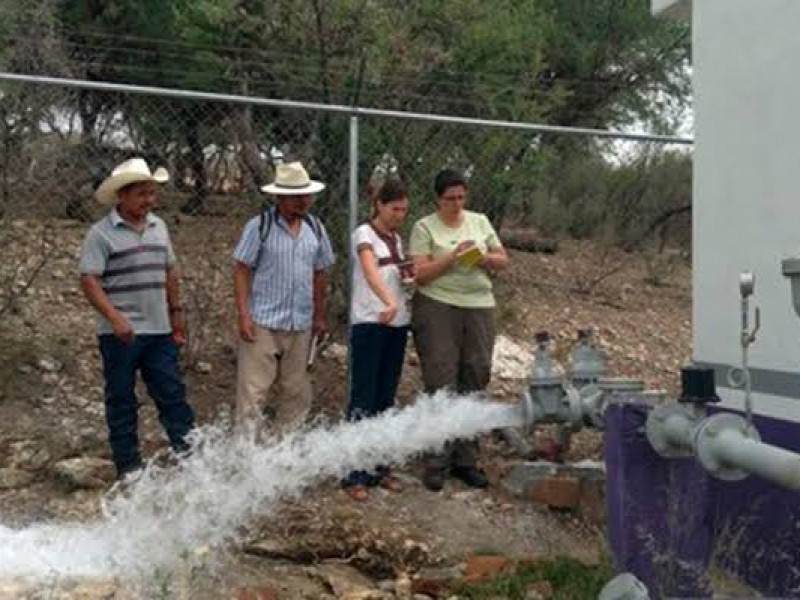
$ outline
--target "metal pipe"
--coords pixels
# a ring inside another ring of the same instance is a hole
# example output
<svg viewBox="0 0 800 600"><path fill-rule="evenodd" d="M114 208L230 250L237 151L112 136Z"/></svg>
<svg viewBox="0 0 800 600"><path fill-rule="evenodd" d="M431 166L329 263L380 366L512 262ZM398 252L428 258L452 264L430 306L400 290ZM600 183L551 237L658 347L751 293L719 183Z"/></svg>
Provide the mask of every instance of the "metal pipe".
<svg viewBox="0 0 800 600"><path fill-rule="evenodd" d="M704 419L704 413L698 411L694 406L685 404L671 404L658 406L649 413L645 429L648 441L654 450L661 456L665 458L687 458L695 455L696 426Z"/></svg>
<svg viewBox="0 0 800 600"><path fill-rule="evenodd" d="M753 423L752 415L753 413L752 406L752 390L751 377L749 369L748 350L747 345L742 344L742 365L744 389L744 399L745 417L748 423Z"/></svg>
<svg viewBox="0 0 800 600"><path fill-rule="evenodd" d="M752 424L752 406L751 379L749 369L748 349L750 336L748 319L749 315L749 294L742 293L741 302L741 330L740 334L741 356L741 370L740 383L744 390L744 400L745 418L748 423Z"/></svg>
<svg viewBox="0 0 800 600"><path fill-rule="evenodd" d="M800 455L761 442L758 431L742 417L733 413L718 413L707 417L703 415L704 408L696 405L674 404L661 406L651 411L646 424L646 432L648 440L655 451L664 458L686 458L694 456L709 474L721 480L738 481L750 475L756 475L784 487L795 490L800 489Z"/></svg>
<svg viewBox="0 0 800 600"><path fill-rule="evenodd" d="M762 442L757 430L741 416L731 413L719 413L706 417L704 405L685 403L659 406L650 413L646 426L647 437L655 451L665 458L681 458L694 456L711 475L721 480L738 481L752 474L789 489L800 490L800 455ZM508 421L530 426L535 423L552 422L581 425L592 410L593 403L558 402L553 410L546 410L539 393L527 393L522 403L508 410ZM569 398L577 392L570 388L564 398ZM576 420L576 408L581 417Z"/></svg>
<svg viewBox="0 0 800 600"><path fill-rule="evenodd" d="M661 424L663 434L666 440L672 444L687 449L693 449L694 433L695 427L697 423L686 414L674 413L667 416Z"/></svg>
<svg viewBox="0 0 800 600"><path fill-rule="evenodd" d="M349 201L348 230L351 235L355 229L357 225L359 197L358 176L359 134L359 116L353 115L350 119L349 152ZM351 271L352 269L352 259L351 261Z"/></svg>
<svg viewBox="0 0 800 600"><path fill-rule="evenodd" d="M781 448L777 447L746 437L739 431L727 428L708 441L708 451L724 466L735 467L747 472L761 477L784 487L794 490L800 490L800 456Z"/></svg>
<svg viewBox="0 0 800 600"><path fill-rule="evenodd" d="M655 134L629 133L618 131L496 120L460 117L427 113L420 113L307 102L271 99L228 94L192 91L160 87L122 84L0 72L0 80L62 86L63 87L166 97L190 100L200 100L229 103L242 103L257 106L266 106L321 111L352 115L373 116L468 125L527 131L537 133L544 133L627 140L637 142L654 142L684 145L693 145L694 139Z"/></svg>
<svg viewBox="0 0 800 600"><path fill-rule="evenodd" d="M533 457L535 453L533 446L528 442L519 430L515 427L505 427L500 429L500 433L508 444L514 448L515 452L523 457Z"/></svg>
<svg viewBox="0 0 800 600"><path fill-rule="evenodd" d="M346 241L349 247L351 237L357 226L359 198L358 173L359 133L359 121L358 116L354 115L350 117L349 140L349 199L348 222L348 234ZM351 337L352 319L348 310L348 329L347 342L348 346L347 363L346 397L349 401L352 385L352 350L350 342ZM355 265L355 257L352 252L347 251L348 261L348 277L347 290L348 306L352 306L352 297L353 277Z"/></svg>
<svg viewBox="0 0 800 600"><path fill-rule="evenodd" d="M748 425L752 425L752 418L753 412L752 403L751 380L748 355L749 346L755 341L756 335L760 327L760 310L756 306L755 313L755 325L753 331L749 330L749 298L754 293L755 277L752 272L742 272L740 276L741 316L741 326L740 339L742 359L741 375L737 377L737 373L729 373L729 382L737 384L737 378L740 386L744 387L744 399L745 417Z"/></svg>

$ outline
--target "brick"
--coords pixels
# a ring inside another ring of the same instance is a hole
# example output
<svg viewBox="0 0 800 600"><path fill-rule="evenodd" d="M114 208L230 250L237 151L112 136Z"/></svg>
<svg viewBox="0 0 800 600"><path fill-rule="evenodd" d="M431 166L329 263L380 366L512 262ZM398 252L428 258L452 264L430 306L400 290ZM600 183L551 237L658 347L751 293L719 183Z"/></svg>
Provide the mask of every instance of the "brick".
<svg viewBox="0 0 800 600"><path fill-rule="evenodd" d="M581 482L578 478L570 476L556 476L539 480L534 482L529 486L526 496L534 501L542 503L552 508L557 508L572 509L577 507L580 501L581 493Z"/></svg>
<svg viewBox="0 0 800 600"><path fill-rule="evenodd" d="M503 481L503 485L509 492L518 497L539 502L554 508L575 509L587 522L601 527L606 521L605 492L605 471L602 463L585 461L572 464L556 464L551 462L539 461L534 462L524 461L512 465L509 474Z"/></svg>
<svg viewBox="0 0 800 600"><path fill-rule="evenodd" d="M585 461L578 463L559 464L543 461L521 461L511 465L508 476L504 478L502 484L504 488L514 495L520 497L525 497L532 483L545 479L564 476L574 477L583 480L605 480L605 473L603 463Z"/></svg>
<svg viewBox="0 0 800 600"><path fill-rule="evenodd" d="M593 525L600 527L606 524L607 516L605 492L605 482L601 480L590 480L586 479L581 482L580 500L578 506L578 512L585 520Z"/></svg>

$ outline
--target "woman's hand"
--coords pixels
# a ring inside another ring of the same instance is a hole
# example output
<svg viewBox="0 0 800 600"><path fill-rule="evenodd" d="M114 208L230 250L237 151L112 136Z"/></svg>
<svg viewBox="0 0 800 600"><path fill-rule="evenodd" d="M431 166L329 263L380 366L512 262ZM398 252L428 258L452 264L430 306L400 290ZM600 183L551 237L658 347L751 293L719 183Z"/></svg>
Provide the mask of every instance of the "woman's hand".
<svg viewBox="0 0 800 600"><path fill-rule="evenodd" d="M479 266L487 272L491 274L497 270L497 262L496 258L490 255L487 255L480 261Z"/></svg>
<svg viewBox="0 0 800 600"><path fill-rule="evenodd" d="M453 252L456 257L462 253L466 251L475 246L475 240L466 240L459 243L455 248Z"/></svg>
<svg viewBox="0 0 800 600"><path fill-rule="evenodd" d="M502 247L490 250L484 257L479 264L480 267L490 274L495 274L503 270L508 265L508 255Z"/></svg>
<svg viewBox="0 0 800 600"><path fill-rule="evenodd" d="M394 303L389 305L385 306L383 310L379 312L379 322L382 324L387 325L391 323L397 315L398 311L398 307Z"/></svg>

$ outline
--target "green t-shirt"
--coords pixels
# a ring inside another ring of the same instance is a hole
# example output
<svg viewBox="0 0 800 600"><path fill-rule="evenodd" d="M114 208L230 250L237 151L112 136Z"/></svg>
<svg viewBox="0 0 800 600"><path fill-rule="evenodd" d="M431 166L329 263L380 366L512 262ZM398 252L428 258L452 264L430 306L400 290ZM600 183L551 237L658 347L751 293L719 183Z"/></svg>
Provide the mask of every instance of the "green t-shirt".
<svg viewBox="0 0 800 600"><path fill-rule="evenodd" d="M435 259L453 251L456 246L463 241L472 240L482 252L501 246L498 236L487 217L480 213L464 211L464 219L459 227L449 227L434 213L417 221L412 230L409 249L411 255L429 256ZM420 287L419 292L435 300L452 305L467 308L491 308L495 306L491 279L485 270L476 265L468 266L457 264L442 275L426 285Z"/></svg>

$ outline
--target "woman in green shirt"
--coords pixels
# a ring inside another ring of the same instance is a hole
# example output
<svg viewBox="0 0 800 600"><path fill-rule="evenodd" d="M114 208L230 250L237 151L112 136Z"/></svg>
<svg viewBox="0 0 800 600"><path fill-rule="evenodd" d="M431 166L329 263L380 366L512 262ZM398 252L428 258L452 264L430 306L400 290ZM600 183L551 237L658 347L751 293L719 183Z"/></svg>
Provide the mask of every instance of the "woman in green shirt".
<svg viewBox="0 0 800 600"><path fill-rule="evenodd" d="M412 329L421 367L425 393L447 388L461 394L483 391L489 383L495 333L494 318L495 302L490 275L506 267L508 257L492 225L485 215L465 210L467 184L463 174L451 169L445 169L438 174L434 183L438 207L436 212L417 221L412 230L410 248L416 271L417 291L412 302ZM477 467L477 441L458 440L447 444L442 454L428 456L423 481L427 488L434 491L442 490L447 474L457 477L470 486L483 488L488 485L487 479Z"/></svg>

